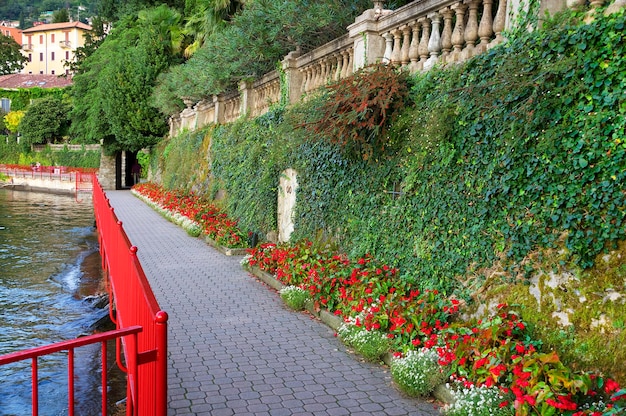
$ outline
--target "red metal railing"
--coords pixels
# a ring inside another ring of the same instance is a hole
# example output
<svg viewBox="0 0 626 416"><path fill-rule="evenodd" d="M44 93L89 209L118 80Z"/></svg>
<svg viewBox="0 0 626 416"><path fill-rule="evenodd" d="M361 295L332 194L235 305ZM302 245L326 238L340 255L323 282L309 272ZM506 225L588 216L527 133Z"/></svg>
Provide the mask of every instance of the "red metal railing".
<svg viewBox="0 0 626 416"><path fill-rule="evenodd" d="M94 178L93 193L93 200L97 226L99 233L100 248L103 268L108 276L110 295L115 304L115 311L110 310L112 319L120 329L140 325L144 331L136 339L122 338L126 361L125 367L118 359L118 364L127 371L128 378L127 389L127 415L147 415L166 416L167 406L167 313L160 309L136 255L137 248L131 244L123 228L98 181Z"/></svg>
<svg viewBox="0 0 626 416"><path fill-rule="evenodd" d="M126 410L127 416L167 416L167 313L160 309L136 255L137 248L131 245L129 240L95 175L93 175L93 199L96 222L98 230L103 269L107 276L107 285L111 302L109 312L112 320L116 323L117 329L113 331L1 356L0 365L31 359L32 383L32 415L38 416L38 386L37 357L61 351L68 351L68 392L69 414L74 415L74 349L81 346L101 342L103 366L102 373L102 414L106 416L106 340L116 339L117 353L117 364L127 375L127 401ZM123 344L124 358L120 353L120 344Z"/></svg>
<svg viewBox="0 0 626 416"><path fill-rule="evenodd" d="M32 386L32 415L37 416L39 411L38 380L38 358L42 356L64 351L68 351L68 415L73 416L75 412L74 406L75 402L74 398L75 388L74 382L75 378L74 373L74 352L76 348L97 343L101 343L102 353L101 351L102 363L101 370L102 414L107 416L107 341L124 337L132 337L134 340L143 328L137 326L115 330L71 340L0 356L0 366L3 365L25 360L31 360Z"/></svg>

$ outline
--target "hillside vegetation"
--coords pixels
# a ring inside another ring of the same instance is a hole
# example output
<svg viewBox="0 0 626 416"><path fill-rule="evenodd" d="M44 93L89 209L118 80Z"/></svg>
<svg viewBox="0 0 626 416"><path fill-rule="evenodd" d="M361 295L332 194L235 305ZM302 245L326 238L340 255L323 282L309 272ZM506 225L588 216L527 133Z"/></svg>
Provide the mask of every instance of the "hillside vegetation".
<svg viewBox="0 0 626 416"><path fill-rule="evenodd" d="M224 198L220 201L232 217L238 218L243 230L266 233L276 228L276 189L280 172L289 167L299 172L294 240L304 239L331 243L353 257L367 254L400 268L402 278L430 289L482 301L483 307L502 300L519 305L523 318L532 324L546 344L566 351L564 360L613 372L625 382L626 369L624 300L626 289L625 247L626 193L626 43L624 37L624 11L606 18L599 15L587 24L579 13L566 13L534 32L511 35L509 41L459 66L439 68L406 79L410 89L404 105L398 107L392 124L380 129L371 124L349 141L327 136L329 129L309 127L325 122L320 116L339 99L336 85L294 107L276 107L264 117L182 134L161 143L154 154L153 167L168 188L185 188ZM357 110L335 106L337 123L352 123ZM370 97L371 106L360 115L367 120L380 104ZM358 84L365 88L381 88L373 82ZM377 68L381 75L392 78L388 69ZM369 69L355 76L368 78ZM402 74L392 82L405 82ZM360 91L353 99L368 95Z"/></svg>

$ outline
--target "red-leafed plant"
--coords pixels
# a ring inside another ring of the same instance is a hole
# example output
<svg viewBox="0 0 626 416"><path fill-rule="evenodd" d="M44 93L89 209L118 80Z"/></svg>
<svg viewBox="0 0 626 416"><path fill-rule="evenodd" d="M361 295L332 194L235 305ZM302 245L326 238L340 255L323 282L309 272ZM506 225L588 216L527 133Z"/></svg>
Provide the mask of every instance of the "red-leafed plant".
<svg viewBox="0 0 626 416"><path fill-rule="evenodd" d="M376 64L359 70L352 76L326 86L327 98L321 105L314 122L305 124L306 128L314 132L316 137L322 136L339 145L348 156L361 157L365 159L375 159L385 154L393 141L387 133L387 129L401 109L405 107L409 94L409 77L406 71L395 69L391 65Z"/></svg>

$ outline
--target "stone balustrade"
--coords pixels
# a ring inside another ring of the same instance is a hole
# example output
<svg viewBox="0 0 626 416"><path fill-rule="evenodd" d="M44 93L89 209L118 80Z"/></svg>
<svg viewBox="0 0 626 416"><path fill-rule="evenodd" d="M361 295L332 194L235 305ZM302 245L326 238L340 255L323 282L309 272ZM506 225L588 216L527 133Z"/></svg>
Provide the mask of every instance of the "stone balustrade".
<svg viewBox="0 0 626 416"><path fill-rule="evenodd" d="M382 16L379 22L379 28L385 41L385 49L382 61L407 68L413 72L431 68L437 63L450 63L463 61L485 51L490 47L502 41L502 33L506 26L507 0L466 0L444 2L432 0L412 3L392 13Z"/></svg>
<svg viewBox="0 0 626 416"><path fill-rule="evenodd" d="M347 34L342 37L326 44L304 55L298 57L295 68L300 74L301 80L298 99L302 96L308 94L322 86L330 82L337 81L353 74L354 69L353 48L354 41Z"/></svg>
<svg viewBox="0 0 626 416"><path fill-rule="evenodd" d="M170 135L176 135L185 129L194 130L211 123L229 123L241 117L257 117L267 112L272 104L285 100L288 104L297 102L327 83L339 80L352 75L355 70L376 62L382 62L414 72L428 70L437 64L443 65L461 62L481 53L503 41L503 31L511 27L520 9L527 3L520 0L417 0L393 11L384 9L382 0L374 0L372 9L367 10L348 27L345 35L305 54L295 51L288 54L282 62L283 77L278 71L273 71L254 81L248 80L240 83L238 92L213 97L195 104L184 99L187 108L177 115L170 118ZM541 0L540 14L547 12L553 13L566 7L575 8L587 7L587 1L592 10L604 4L606 0ZM626 0L615 0L606 12L624 7Z"/></svg>
<svg viewBox="0 0 626 416"><path fill-rule="evenodd" d="M272 71L252 84L251 91L249 96L251 100L250 105L243 106L252 117L257 117L267 112L272 104L278 103L281 98L281 93L280 76L278 71ZM242 92L246 90L241 87Z"/></svg>

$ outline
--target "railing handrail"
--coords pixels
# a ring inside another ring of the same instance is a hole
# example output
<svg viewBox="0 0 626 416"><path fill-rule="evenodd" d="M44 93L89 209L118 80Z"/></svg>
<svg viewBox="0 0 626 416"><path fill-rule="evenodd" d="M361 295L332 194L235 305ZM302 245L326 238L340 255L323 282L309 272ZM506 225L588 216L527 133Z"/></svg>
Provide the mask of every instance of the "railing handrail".
<svg viewBox="0 0 626 416"><path fill-rule="evenodd" d="M138 326L114 330L70 340L63 341L48 345L37 347L0 356L0 366L27 360L31 360L31 412L33 416L39 416L39 387L38 358L63 351L68 351L68 411L70 416L74 416L75 412L74 355L74 350L80 347L100 343L102 347L101 354L101 397L102 415L108 415L107 390L108 369L107 360L107 341L114 339L118 340L128 336L136 337L143 329Z"/></svg>
<svg viewBox="0 0 626 416"><path fill-rule="evenodd" d="M0 365L4 365L16 362L39 357L88 345L111 340L138 333L142 331L142 326L134 326L125 328L118 329L74 339L59 342L52 344L32 348L25 350L18 351L0 356Z"/></svg>

